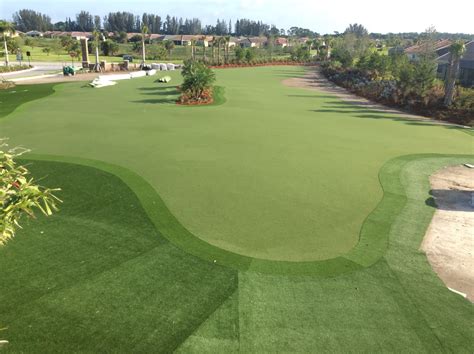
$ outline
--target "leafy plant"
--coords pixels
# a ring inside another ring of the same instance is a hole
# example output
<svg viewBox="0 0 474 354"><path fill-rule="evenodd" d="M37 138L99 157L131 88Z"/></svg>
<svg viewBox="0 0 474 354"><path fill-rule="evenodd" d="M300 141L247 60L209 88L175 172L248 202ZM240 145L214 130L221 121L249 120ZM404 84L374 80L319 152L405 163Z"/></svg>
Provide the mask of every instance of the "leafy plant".
<svg viewBox="0 0 474 354"><path fill-rule="evenodd" d="M106 40L102 42L101 43L101 48L104 55L108 56L112 56L118 52L119 50L119 45L115 42L109 39Z"/></svg>
<svg viewBox="0 0 474 354"><path fill-rule="evenodd" d="M53 194L61 189L51 189L45 188L37 184L33 178L29 176L29 170L24 166L18 165L15 160L17 157L28 151L24 149L9 149L3 138L0 142L0 245L4 245L6 242L14 237L16 230L20 227L20 220L24 214L30 217L35 217L35 209L39 209L46 216L52 215L53 212L58 210L57 205L62 201Z"/></svg>
<svg viewBox="0 0 474 354"><path fill-rule="evenodd" d="M211 90L212 86L215 81L215 73L207 66L204 63L188 60L185 64L182 70L182 75L184 79L181 89L184 95L189 101L196 102L201 102L207 96L207 91Z"/></svg>

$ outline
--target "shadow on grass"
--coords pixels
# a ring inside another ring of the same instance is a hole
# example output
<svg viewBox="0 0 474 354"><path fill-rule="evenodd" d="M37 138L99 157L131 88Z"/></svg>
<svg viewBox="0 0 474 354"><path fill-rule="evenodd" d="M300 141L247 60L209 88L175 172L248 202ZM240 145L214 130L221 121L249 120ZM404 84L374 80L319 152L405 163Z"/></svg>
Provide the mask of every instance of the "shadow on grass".
<svg viewBox="0 0 474 354"><path fill-rule="evenodd" d="M178 100L179 94L178 90L173 86L167 86L165 87L147 87L139 88L140 91L145 91L140 94L146 96L153 96L156 98L148 98L140 100L130 101L133 103L156 104L174 104Z"/></svg>
<svg viewBox="0 0 474 354"><path fill-rule="evenodd" d="M441 121L430 120L430 118L426 118L426 122L421 118L410 118L411 113L398 112L397 110L393 109L393 113L389 111L389 112L377 110L373 103L354 101L332 101L325 104L321 109L311 110L311 112L322 113L328 113L347 114L355 118L381 120L389 120L403 123L407 125L420 126L426 126L437 127L441 126L447 129L455 129L468 132L460 127ZM388 111L393 108L387 107ZM407 116L403 117L405 113Z"/></svg>
<svg viewBox="0 0 474 354"><path fill-rule="evenodd" d="M473 192L466 190L441 190L437 189L429 191L432 197L428 198L425 202L426 205L440 210L455 211L474 212L473 197ZM437 202L438 199L441 202Z"/></svg>

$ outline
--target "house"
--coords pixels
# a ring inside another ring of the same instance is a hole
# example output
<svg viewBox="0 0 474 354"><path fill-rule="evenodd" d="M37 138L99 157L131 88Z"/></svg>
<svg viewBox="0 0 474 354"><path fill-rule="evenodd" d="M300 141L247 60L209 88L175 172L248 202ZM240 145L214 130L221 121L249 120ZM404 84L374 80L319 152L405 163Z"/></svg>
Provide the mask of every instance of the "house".
<svg viewBox="0 0 474 354"><path fill-rule="evenodd" d="M267 38L263 37L248 37L250 38L246 38L239 40L239 43L240 47L245 48L260 48L267 44Z"/></svg>
<svg viewBox="0 0 474 354"><path fill-rule="evenodd" d="M459 79L460 84L466 87L474 87L474 41L470 41L464 46L466 47L465 52L461 58L460 62L460 66ZM445 80L448 71L449 64L451 60L451 53L448 52L437 59L438 65L438 78Z"/></svg>
<svg viewBox="0 0 474 354"><path fill-rule="evenodd" d="M23 33L25 32L22 32L17 30L13 33L9 31L5 32L5 36L8 37L14 38L18 37L25 34Z"/></svg>
<svg viewBox="0 0 474 354"><path fill-rule="evenodd" d="M39 31L34 30L32 31L26 32L26 36L31 37L43 37L43 33Z"/></svg>
<svg viewBox="0 0 474 354"><path fill-rule="evenodd" d="M212 36L208 36L203 35L199 36L196 36L196 45L199 46L209 47L210 45L214 39L214 37Z"/></svg>
<svg viewBox="0 0 474 354"><path fill-rule="evenodd" d="M150 41L159 42L161 42L165 36L164 35L156 34L150 34L149 37Z"/></svg>
<svg viewBox="0 0 474 354"><path fill-rule="evenodd" d="M236 47L238 45L239 39L239 38L234 37L230 37L228 45L230 46L228 47Z"/></svg>
<svg viewBox="0 0 474 354"><path fill-rule="evenodd" d="M288 44L288 39L283 37L276 38L275 45L282 48L288 47L289 43Z"/></svg>
<svg viewBox="0 0 474 354"><path fill-rule="evenodd" d="M165 41L171 41L176 45L182 45L182 36L180 35L165 35L162 40Z"/></svg>
<svg viewBox="0 0 474 354"><path fill-rule="evenodd" d="M452 41L448 39L446 40L440 40L434 43L434 49L436 53L437 57L439 57L449 52L449 49L452 43ZM412 60L418 60L420 54L424 52L427 48L423 45L415 45L405 49L405 53L411 61Z"/></svg>
<svg viewBox="0 0 474 354"><path fill-rule="evenodd" d="M133 33L127 33L127 39L128 41L133 38L138 36L139 37L140 37L141 39L142 35L141 33L135 33L131 32Z"/></svg>
<svg viewBox="0 0 474 354"><path fill-rule="evenodd" d="M181 38L181 45L183 46L187 46L191 45L193 40L197 40L200 36L192 35L182 35Z"/></svg>
<svg viewBox="0 0 474 354"><path fill-rule="evenodd" d="M77 40L85 39L89 39L93 37L92 33L90 32L79 32L75 31L70 33L71 37Z"/></svg>
<svg viewBox="0 0 474 354"><path fill-rule="evenodd" d="M58 38L60 37L69 35L69 33L68 32L58 31L47 31L42 35L46 38Z"/></svg>

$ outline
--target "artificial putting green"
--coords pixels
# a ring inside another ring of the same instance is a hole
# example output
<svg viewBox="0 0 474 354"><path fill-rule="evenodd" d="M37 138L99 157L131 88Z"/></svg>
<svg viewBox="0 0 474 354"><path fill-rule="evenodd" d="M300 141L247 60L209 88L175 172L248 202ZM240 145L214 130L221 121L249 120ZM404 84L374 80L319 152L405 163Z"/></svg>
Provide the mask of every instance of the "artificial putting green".
<svg viewBox="0 0 474 354"><path fill-rule="evenodd" d="M38 160L28 161L33 174L49 185L61 186L64 205L57 216L27 222L16 238L0 251L0 267L2 274L0 301L0 336L10 341L8 348L15 352L171 352L176 349L179 353L206 352L408 352L472 352L474 338L471 329L473 310L467 301L447 290L431 269L425 257L418 249L434 210L425 200L430 197L428 176L442 166L462 163L467 157L413 155L394 159L387 163L380 177L388 185L384 193L401 197L404 201L402 210L392 217L388 247L383 257L373 266L335 277L283 275L241 271L202 260L175 247L160 234L137 196L147 183L131 173L127 183L107 172L112 166L103 165L103 170L85 166L86 161L78 160L79 165Z"/></svg>
<svg viewBox="0 0 474 354"><path fill-rule="evenodd" d="M37 100L2 119L2 135L9 136L13 145L28 145L35 153L100 160L130 169L148 181L183 227L193 235L215 247L259 261L309 262L335 259L347 255L358 245L361 227L366 217L378 204L382 196L377 174L386 161L397 156L416 153L471 153L471 137L458 130L419 122L405 121L390 115L352 106L328 95L283 86L280 81L285 78L304 74L303 69L290 67L218 70L218 85L225 87L226 104L208 107L179 107L174 104L178 93L173 87L179 83L179 72L171 73L173 81L166 85L155 84L153 77L119 82L116 86L95 90L78 83L56 86L57 93L45 99Z"/></svg>

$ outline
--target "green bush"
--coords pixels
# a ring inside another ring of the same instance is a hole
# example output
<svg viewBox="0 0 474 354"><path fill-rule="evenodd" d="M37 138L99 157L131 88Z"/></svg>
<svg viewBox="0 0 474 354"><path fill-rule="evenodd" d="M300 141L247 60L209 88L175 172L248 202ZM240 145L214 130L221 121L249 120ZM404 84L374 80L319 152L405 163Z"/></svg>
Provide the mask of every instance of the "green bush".
<svg viewBox="0 0 474 354"><path fill-rule="evenodd" d="M182 75L184 79L181 89L182 93L182 102L184 97L186 102L199 102L210 95L207 91L212 90L212 86L216 79L215 74L208 66L203 63L187 59L182 70Z"/></svg>
<svg viewBox="0 0 474 354"><path fill-rule="evenodd" d="M474 89L466 88L459 87L458 90L456 97L455 95L454 106L455 108L472 112L474 113Z"/></svg>

